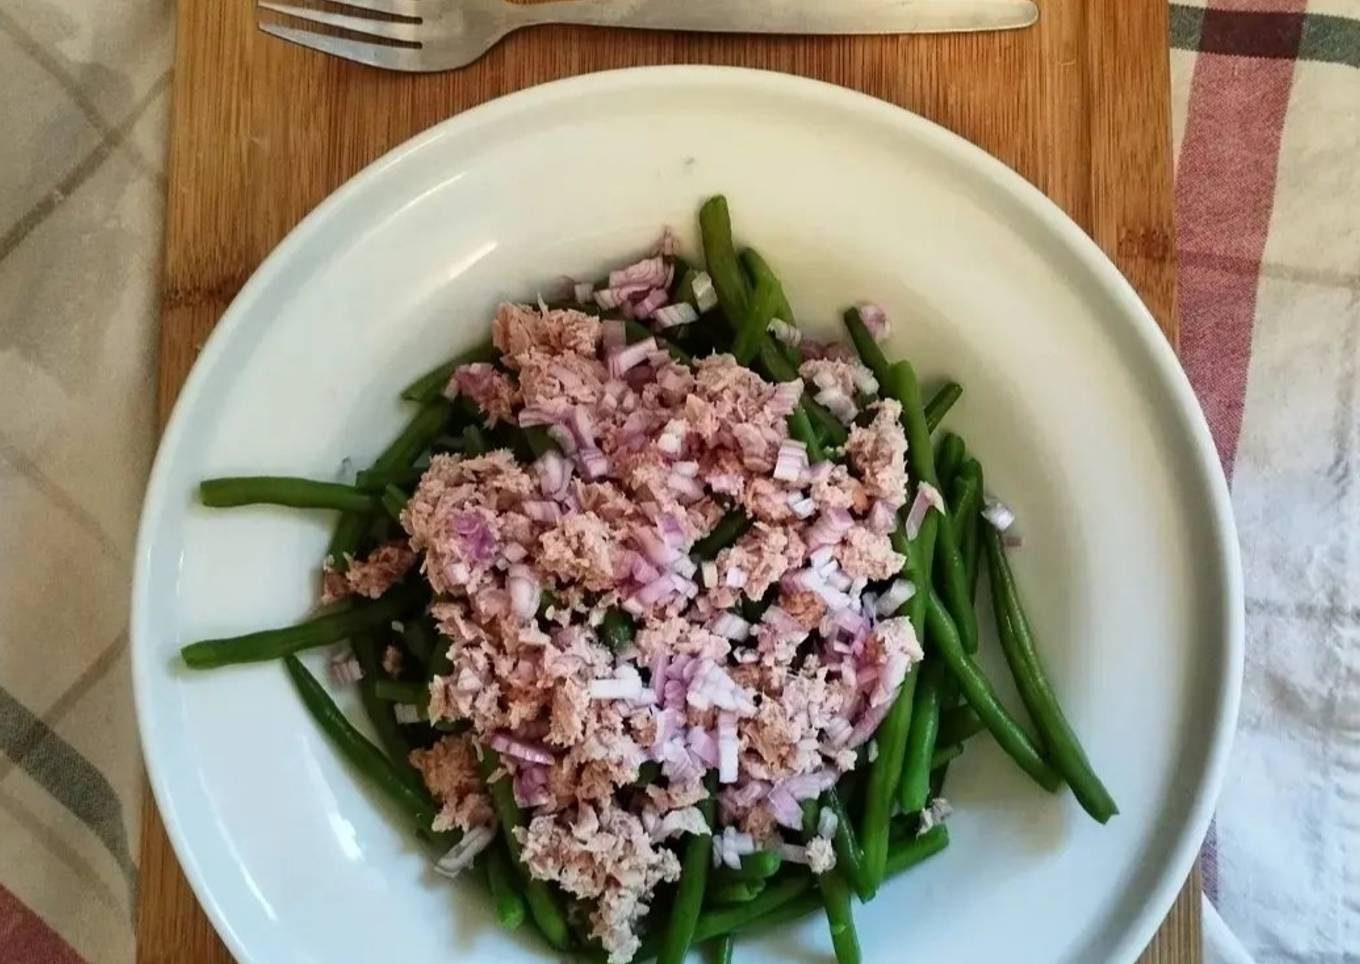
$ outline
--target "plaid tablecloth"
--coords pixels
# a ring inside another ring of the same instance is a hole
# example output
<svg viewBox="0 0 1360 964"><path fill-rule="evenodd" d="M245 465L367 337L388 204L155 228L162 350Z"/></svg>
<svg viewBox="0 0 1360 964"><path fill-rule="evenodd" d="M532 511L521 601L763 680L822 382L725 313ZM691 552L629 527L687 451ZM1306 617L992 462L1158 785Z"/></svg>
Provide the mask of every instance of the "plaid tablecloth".
<svg viewBox="0 0 1360 964"><path fill-rule="evenodd" d="M1360 547L1356 391L1360 333L1360 0L1218 0L1171 6L1183 356L1231 475L1247 571L1248 658L1240 735L1204 861L1213 959L1337 963L1360 960ZM171 42L171 0L4 0L0 11L0 362L0 831L0 962L132 961L140 779L127 676L127 588L137 507L153 447L152 393Z"/></svg>

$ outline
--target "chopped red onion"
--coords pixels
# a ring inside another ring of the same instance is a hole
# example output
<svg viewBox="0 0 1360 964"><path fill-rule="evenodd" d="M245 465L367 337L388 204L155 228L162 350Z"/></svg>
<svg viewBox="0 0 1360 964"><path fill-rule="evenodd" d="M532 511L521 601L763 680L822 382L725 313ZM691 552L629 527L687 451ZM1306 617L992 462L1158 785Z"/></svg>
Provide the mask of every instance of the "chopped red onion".
<svg viewBox="0 0 1360 964"><path fill-rule="evenodd" d="M984 500L985 506L981 514L996 530L1003 533L1007 532L1015 522L1015 514L1006 504L988 495Z"/></svg>
<svg viewBox="0 0 1360 964"><path fill-rule="evenodd" d="M617 289L609 288L594 290L593 296L596 304L604 310L615 310L625 303L626 299L625 295Z"/></svg>
<svg viewBox="0 0 1360 964"><path fill-rule="evenodd" d="M668 294L665 288L658 288L651 291L643 298L632 306L636 316L641 318L654 317L656 313L666 305L668 298Z"/></svg>
<svg viewBox="0 0 1360 964"><path fill-rule="evenodd" d="M645 524L639 524L632 527L631 532L632 539L644 556L651 562L660 567L668 567L683 556L683 552L664 541L658 533Z"/></svg>
<svg viewBox="0 0 1360 964"><path fill-rule="evenodd" d="M526 406L520 410L516 420L520 427L551 426L557 421L556 416L542 407Z"/></svg>
<svg viewBox="0 0 1360 964"><path fill-rule="evenodd" d="M845 745L849 748L854 749L866 742L876 731L891 708L892 704L891 700L878 705L872 706L863 712L855 723L850 736Z"/></svg>
<svg viewBox="0 0 1360 964"><path fill-rule="evenodd" d="M719 712L717 726L718 737L717 742L719 758L718 764L719 782L726 784L736 783L739 774L737 717L729 712Z"/></svg>
<svg viewBox="0 0 1360 964"><path fill-rule="evenodd" d="M602 346L607 352L622 348L627 344L626 329L623 321L618 319L609 319L602 322L602 333L601 342Z"/></svg>
<svg viewBox="0 0 1360 964"><path fill-rule="evenodd" d="M683 501L693 502L703 497L704 493L703 484L695 478L673 470L667 478L667 486Z"/></svg>
<svg viewBox="0 0 1360 964"><path fill-rule="evenodd" d="M706 272L700 271L693 274L691 286L695 305L701 313L707 312L716 306L718 302L717 294L710 275Z"/></svg>
<svg viewBox="0 0 1360 964"><path fill-rule="evenodd" d="M641 587L632 598L644 607L656 605L674 594L675 588L669 573L661 575L654 580Z"/></svg>
<svg viewBox="0 0 1360 964"><path fill-rule="evenodd" d="M645 286L649 288L666 286L668 274L667 265L661 256L654 256L638 261L623 268L609 272L609 288L621 288L631 286Z"/></svg>
<svg viewBox="0 0 1360 964"><path fill-rule="evenodd" d="M656 350L657 346L654 338L649 337L643 340L614 351L607 358L608 369L612 378L621 378L630 370L645 361L648 355Z"/></svg>
<svg viewBox="0 0 1360 964"><path fill-rule="evenodd" d="M789 381L777 383L771 395L770 404L772 409L782 412L786 411L791 412L798 404L802 397L804 386L801 378Z"/></svg>
<svg viewBox="0 0 1360 964"><path fill-rule="evenodd" d="M811 465L805 474L803 480L804 484L811 485L826 482L829 478L833 470L833 464L829 461L824 461Z"/></svg>
<svg viewBox="0 0 1360 964"><path fill-rule="evenodd" d="M580 304L589 304L593 303L594 285L589 282L579 282L574 285L573 292L575 300Z"/></svg>
<svg viewBox="0 0 1360 964"><path fill-rule="evenodd" d="M603 477L608 472L609 464L607 459L599 449L591 447L592 448L582 448L577 454L581 465L582 473L588 478L593 479Z"/></svg>
<svg viewBox="0 0 1360 964"><path fill-rule="evenodd" d="M799 497L796 493L790 496L789 506L794 515L800 519L807 519L812 517L816 512L816 502L810 497Z"/></svg>
<svg viewBox="0 0 1360 964"><path fill-rule="evenodd" d="M809 863L806 846L781 841L773 845L771 850L787 862L805 865ZM786 826L790 826L781 819L780 822Z"/></svg>
<svg viewBox="0 0 1360 964"><path fill-rule="evenodd" d="M782 343L796 348L802 340L802 333L798 328L779 318L773 318L767 327L773 336Z"/></svg>
<svg viewBox="0 0 1360 964"><path fill-rule="evenodd" d="M539 457L533 465L539 480L540 490L545 496L556 497L565 492L571 475L571 466L561 453L549 450Z"/></svg>
<svg viewBox="0 0 1360 964"><path fill-rule="evenodd" d="M765 798L764 802L774 818L781 825L794 830L801 830L802 822L801 809L798 802L790 792L781 786L775 786Z"/></svg>
<svg viewBox="0 0 1360 964"><path fill-rule="evenodd" d="M858 413L854 400L839 387L830 387L823 389L816 394L815 399L843 423L848 424L854 421Z"/></svg>
<svg viewBox="0 0 1360 964"><path fill-rule="evenodd" d="M874 395L878 393L880 388L879 382L870 369L861 362L852 363L852 376L857 390L863 393Z"/></svg>
<svg viewBox="0 0 1360 964"><path fill-rule="evenodd" d="M854 519L847 510L837 507L824 509L805 537L806 544L813 550L839 543L854 525Z"/></svg>
<svg viewBox="0 0 1360 964"><path fill-rule="evenodd" d="M440 875L451 879L456 877L474 862L476 858L495 838L496 832L492 827L481 825L469 829L457 843L434 864L434 871Z"/></svg>
<svg viewBox="0 0 1360 964"><path fill-rule="evenodd" d="M830 840L835 834L839 825L837 814L829 807L822 807L819 813L817 827L817 835Z"/></svg>
<svg viewBox="0 0 1360 964"><path fill-rule="evenodd" d="M397 723L405 725L417 723L421 721L422 715L420 709L416 705L409 703L396 703L393 707L393 716Z"/></svg>
<svg viewBox="0 0 1360 964"><path fill-rule="evenodd" d="M896 579L878 599L874 608L877 615L885 617L897 613L915 594L916 588L913 582L903 579Z"/></svg>
<svg viewBox="0 0 1360 964"><path fill-rule="evenodd" d="M537 612L541 597L541 586L533 570L521 564L516 564L510 568L507 580L507 589L510 595L512 612L521 619L532 619Z"/></svg>
<svg viewBox="0 0 1360 964"><path fill-rule="evenodd" d="M688 556L682 554L671 566L672 572L688 580L692 580L698 568L697 564Z"/></svg>
<svg viewBox="0 0 1360 964"><path fill-rule="evenodd" d="M502 555L507 562L514 563L521 562L527 555L527 549L522 545L518 543L507 543L502 550Z"/></svg>
<svg viewBox="0 0 1360 964"><path fill-rule="evenodd" d="M597 679L591 681L588 688L588 694L591 699L606 700L636 700L641 697L643 688L640 680L634 672L631 676Z"/></svg>
<svg viewBox="0 0 1360 964"><path fill-rule="evenodd" d="M561 508L556 502L549 500L525 500L520 506L526 516L537 522L553 525L560 521L562 514Z"/></svg>
<svg viewBox="0 0 1360 964"><path fill-rule="evenodd" d="M727 568L723 581L728 588L740 589L744 588L747 582L748 576L744 569L738 566L732 565Z"/></svg>
<svg viewBox="0 0 1360 964"><path fill-rule="evenodd" d="M858 307L861 319L869 333L876 341L880 341L889 333L889 323L886 313L882 307L873 303L861 303Z"/></svg>
<svg viewBox="0 0 1360 964"><path fill-rule="evenodd" d="M751 624L739 615L729 611L723 611L713 622L710 629L714 634L735 641L745 640L749 635L751 630Z"/></svg>
<svg viewBox="0 0 1360 964"><path fill-rule="evenodd" d="M807 447L805 443L791 439L786 439L781 443L778 453L773 475L776 480L793 483L797 483L801 478L803 471L808 465L808 458Z"/></svg>
<svg viewBox="0 0 1360 964"><path fill-rule="evenodd" d="M329 665L329 670L332 681L337 685L350 685L358 682L364 677L362 667L352 652L347 651L332 658Z"/></svg>
<svg viewBox="0 0 1360 964"><path fill-rule="evenodd" d="M866 519L866 524L871 531L877 534L886 534L893 531L897 523L897 516L895 508L885 500L880 499L874 502Z"/></svg>
<svg viewBox="0 0 1360 964"><path fill-rule="evenodd" d="M690 727L687 734L687 745L691 753L695 756L708 768L714 768L718 766L719 759L718 746L712 734L700 727Z"/></svg>
<svg viewBox="0 0 1360 964"><path fill-rule="evenodd" d="M917 492L907 516L905 523L905 533L908 539L915 539L920 530L921 525L928 511L933 508L941 512L945 512L943 499L935 487L923 481L918 484Z"/></svg>
<svg viewBox="0 0 1360 964"><path fill-rule="evenodd" d="M691 323L697 320L699 315L696 309L686 301L676 304L662 306L654 311L652 316L657 328L663 329Z"/></svg>
<svg viewBox="0 0 1360 964"><path fill-rule="evenodd" d="M490 747L507 757L528 763L550 765L554 763L555 759L551 752L541 744L519 739L504 731L496 731L486 740Z"/></svg>
<svg viewBox="0 0 1360 964"><path fill-rule="evenodd" d="M701 570L701 577L704 586L708 588L715 588L718 583L718 568L716 562L709 560L702 563Z"/></svg>

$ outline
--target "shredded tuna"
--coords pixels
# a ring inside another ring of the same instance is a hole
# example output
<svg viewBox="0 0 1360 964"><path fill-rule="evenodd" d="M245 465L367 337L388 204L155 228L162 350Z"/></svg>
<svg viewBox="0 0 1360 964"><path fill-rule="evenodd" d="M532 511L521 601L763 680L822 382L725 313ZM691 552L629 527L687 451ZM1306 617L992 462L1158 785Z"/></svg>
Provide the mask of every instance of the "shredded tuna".
<svg viewBox="0 0 1360 964"><path fill-rule="evenodd" d="M420 773L429 791L442 806L432 828L437 832L458 828L465 831L491 822L494 818L489 799L485 793L471 739L465 735L447 735L429 749L411 751L410 762Z"/></svg>
<svg viewBox="0 0 1360 964"><path fill-rule="evenodd" d="M350 558L345 574L345 579L350 592L371 599L378 598L403 579L416 563L417 556L403 539L389 542L375 549L367 556L360 559Z"/></svg>
<svg viewBox="0 0 1360 964"><path fill-rule="evenodd" d="M584 806L552 816L535 816L526 828L517 828L515 832L523 847L523 860L533 877L558 883L568 895L594 901L590 919L592 936L600 940L612 964L630 961L640 945L634 924L650 909L648 898L658 883L679 879L680 863L673 851L656 845L638 817L614 805L598 807Z"/></svg>
<svg viewBox="0 0 1360 964"><path fill-rule="evenodd" d="M513 422L513 408L519 400L519 391L512 380L488 363L474 363L459 367L454 373L444 394L451 398L462 395L472 400L486 417L486 425L493 426L498 422Z"/></svg>
<svg viewBox="0 0 1360 964"><path fill-rule="evenodd" d="M851 430L845 451L870 496L882 500L894 508L902 505L906 501L907 481L906 457L908 444L901 422L901 404L894 399L883 399L873 406L874 418L867 427L855 426Z"/></svg>

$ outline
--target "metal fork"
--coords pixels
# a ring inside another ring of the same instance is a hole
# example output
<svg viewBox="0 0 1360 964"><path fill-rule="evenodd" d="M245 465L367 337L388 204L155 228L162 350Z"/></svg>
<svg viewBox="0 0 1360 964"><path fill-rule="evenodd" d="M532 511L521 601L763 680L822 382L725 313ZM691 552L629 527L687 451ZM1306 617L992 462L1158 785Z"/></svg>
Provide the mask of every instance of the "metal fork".
<svg viewBox="0 0 1360 964"><path fill-rule="evenodd" d="M366 42L264 21L259 29L281 39L356 62L398 71L427 72L460 68L475 61L509 33L522 27L552 23L681 31L799 34L884 34L999 30L1029 26L1039 15L1032 0L559 0L530 4L511 3L506 0L335 0L357 12L347 14L260 0L257 8L362 35L379 42ZM391 20L372 17L372 12L406 18Z"/></svg>

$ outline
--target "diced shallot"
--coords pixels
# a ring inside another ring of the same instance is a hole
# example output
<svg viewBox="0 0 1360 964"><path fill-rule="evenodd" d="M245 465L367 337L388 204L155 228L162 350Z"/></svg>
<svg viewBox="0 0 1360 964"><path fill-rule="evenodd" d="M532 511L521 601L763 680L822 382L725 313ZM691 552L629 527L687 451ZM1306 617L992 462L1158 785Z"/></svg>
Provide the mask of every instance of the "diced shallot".
<svg viewBox="0 0 1360 964"><path fill-rule="evenodd" d="M449 878L455 878L472 863L476 858L495 838L496 832L491 826L479 825L467 831L458 842L436 862L433 869L439 875Z"/></svg>
<svg viewBox="0 0 1360 964"><path fill-rule="evenodd" d="M519 739L503 731L492 733L487 742L490 747L503 755L522 762L549 765L555 762L553 755L543 745Z"/></svg>
<svg viewBox="0 0 1360 964"><path fill-rule="evenodd" d="M633 368L645 361L648 355L657 349L656 340L650 337L616 350L610 354L607 359L609 374L614 378L620 378Z"/></svg>
<svg viewBox="0 0 1360 964"><path fill-rule="evenodd" d="M582 449L577 453L583 475L592 479L603 477L608 471L609 465L608 458L597 448L591 447Z"/></svg>
<svg viewBox="0 0 1360 964"><path fill-rule="evenodd" d="M510 567L507 578L507 589L510 595L512 613L520 618L527 620L533 618L537 612L541 598L541 586L537 577L530 567L521 564L517 564Z"/></svg>
<svg viewBox="0 0 1360 964"><path fill-rule="evenodd" d="M717 295L711 276L706 272L700 271L694 274L691 280L691 286L695 305L701 313L707 312L716 306L718 302Z"/></svg>
<svg viewBox="0 0 1360 964"><path fill-rule="evenodd" d="M877 534L886 534L892 532L897 523L897 515L893 506L882 499L874 501L866 520L866 524L871 531Z"/></svg>
<svg viewBox="0 0 1360 964"><path fill-rule="evenodd" d="M776 480L792 483L797 483L800 479L804 470L808 465L808 458L807 447L805 443L791 439L785 439L780 446L773 474Z"/></svg>
<svg viewBox="0 0 1360 964"><path fill-rule="evenodd" d="M878 599L875 605L875 612L880 616L889 616L894 614L915 595L916 588L913 582L903 579L896 579Z"/></svg>
<svg viewBox="0 0 1360 964"><path fill-rule="evenodd" d="M718 764L719 782L725 784L735 783L738 778L739 769L738 760L738 743L737 720L735 714L728 712L719 712L717 726L718 737L717 739L719 760Z"/></svg>
<svg viewBox="0 0 1360 964"><path fill-rule="evenodd" d="M841 389L835 386L823 389L816 394L815 400L831 412L837 419L846 424L852 423L858 414L858 410L852 398Z"/></svg>
<svg viewBox="0 0 1360 964"><path fill-rule="evenodd" d="M714 621L711 626L711 632L730 640L737 641L746 639L750 635L751 626L749 622L735 613L728 611L723 611Z"/></svg>
<svg viewBox="0 0 1360 964"><path fill-rule="evenodd" d="M626 330L624 322L618 319L609 319L602 322L601 330L602 332L601 343L606 352L614 351L625 347L627 343Z"/></svg>
<svg viewBox="0 0 1360 964"><path fill-rule="evenodd" d="M1015 522L1015 513L1004 503L989 496L984 499L985 506L981 514L996 530L1003 533L1007 532Z"/></svg>
<svg viewBox="0 0 1360 964"><path fill-rule="evenodd" d="M774 318L769 322L768 329L775 338L784 344L795 347L801 343L802 333L797 327L779 318Z"/></svg>
<svg viewBox="0 0 1360 964"><path fill-rule="evenodd" d="M573 290L574 297L578 304L593 304L594 285L589 282L579 282L574 285Z"/></svg>
<svg viewBox="0 0 1360 964"><path fill-rule="evenodd" d="M364 677L362 667L352 652L345 652L332 659L329 665L330 676L333 682L338 685L350 685L358 682Z"/></svg>
<svg viewBox="0 0 1360 964"><path fill-rule="evenodd" d="M937 489L923 480L918 486L917 492L907 516L905 523L905 532L908 539L915 539L928 511L933 508L942 513L945 512L944 501Z"/></svg>
<svg viewBox="0 0 1360 964"><path fill-rule="evenodd" d="M833 507L824 510L808 532L806 538L807 545L814 550L822 547L836 545L854 525L854 521L849 512L843 508Z"/></svg>
<svg viewBox="0 0 1360 964"><path fill-rule="evenodd" d="M393 716L397 723L405 725L412 724L420 722L422 715L420 709L416 705L408 703L396 703L393 707Z"/></svg>
<svg viewBox="0 0 1360 964"><path fill-rule="evenodd" d="M657 329L663 329L691 323L698 320L699 315L695 307L685 301L677 304L665 305L657 309L651 314Z"/></svg>
<svg viewBox="0 0 1360 964"><path fill-rule="evenodd" d="M817 835L827 839L832 839L839 825L837 814L829 807L822 807L819 814L817 828Z"/></svg>

